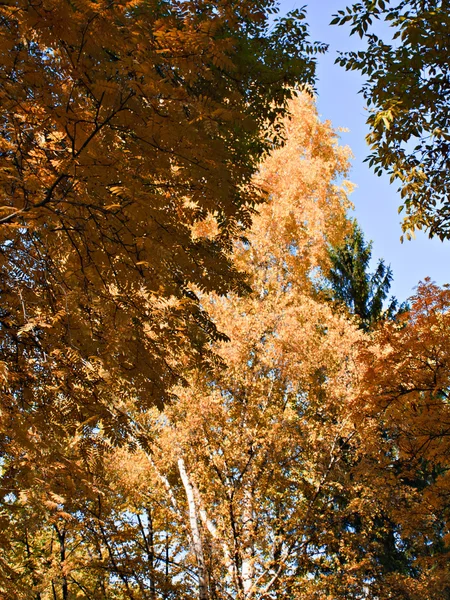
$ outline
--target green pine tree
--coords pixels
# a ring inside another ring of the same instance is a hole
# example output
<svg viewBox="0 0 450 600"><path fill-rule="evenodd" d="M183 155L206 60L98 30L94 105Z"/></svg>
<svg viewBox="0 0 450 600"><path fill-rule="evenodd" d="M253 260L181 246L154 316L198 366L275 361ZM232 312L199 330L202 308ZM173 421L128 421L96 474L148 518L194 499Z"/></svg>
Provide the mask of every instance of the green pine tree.
<svg viewBox="0 0 450 600"><path fill-rule="evenodd" d="M383 318L393 318L397 312L397 301L393 296L389 301L388 307L384 308L384 303L388 296L393 276L390 266L386 266L384 260L380 259L374 272L369 272L372 249L372 242L366 242L362 231L357 222L353 220L351 232L347 235L343 244L339 247L330 249L332 267L327 278L329 287L327 291L333 300L346 306L354 314L360 317L362 329L368 330L378 321Z"/></svg>

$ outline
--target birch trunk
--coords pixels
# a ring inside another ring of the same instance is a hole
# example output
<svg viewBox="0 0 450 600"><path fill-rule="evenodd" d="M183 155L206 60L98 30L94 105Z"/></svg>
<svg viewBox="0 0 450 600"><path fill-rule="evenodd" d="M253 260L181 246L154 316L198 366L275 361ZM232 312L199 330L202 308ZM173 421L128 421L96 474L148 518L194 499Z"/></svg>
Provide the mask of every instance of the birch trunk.
<svg viewBox="0 0 450 600"><path fill-rule="evenodd" d="M188 504L189 518L192 544L197 563L199 586L199 600L208 600L208 588L202 540L199 525L198 513L196 505L193 487L186 470L185 464L183 458L178 458L178 467L180 475L185 491Z"/></svg>

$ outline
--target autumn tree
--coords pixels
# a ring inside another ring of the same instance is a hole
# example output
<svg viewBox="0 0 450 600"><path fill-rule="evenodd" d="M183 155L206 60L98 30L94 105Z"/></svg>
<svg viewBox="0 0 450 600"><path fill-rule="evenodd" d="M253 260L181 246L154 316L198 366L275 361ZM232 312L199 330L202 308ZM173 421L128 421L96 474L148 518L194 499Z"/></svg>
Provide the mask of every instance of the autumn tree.
<svg viewBox="0 0 450 600"><path fill-rule="evenodd" d="M191 367L210 362L209 341L222 338L201 305L194 289L221 293L248 288L230 259L231 241L249 225L255 205L264 197L251 180L261 155L281 142L280 117L285 113L292 86L313 81L314 63L310 52L322 47L309 44L301 10L269 26L269 18L276 9L275 2L76 2L49 0L39 4L19 0L1 8L0 84L2 103L0 131L0 274L1 446L5 492L19 497L24 490L57 493L59 478L70 478L76 469L67 462L66 444L80 434L89 440L99 427L113 443L128 439L128 403L135 402L137 411L168 400L172 385ZM214 233L201 236L201 224L214 222Z"/></svg>
<svg viewBox="0 0 450 600"><path fill-rule="evenodd" d="M231 239L250 222L251 209L261 197L250 181L260 155L277 142L278 118L285 112L291 84L312 81L314 66L301 11L279 20L269 34L268 15L275 10L274 2L240 3L91 3L73 4L60 0L37 6L23 2L3 8L2 83L2 242L5 354L16 336L39 338L48 358L69 349L81 366L93 357L107 369L119 368L119 376L130 372L133 383L148 383L147 399L159 403L176 376L175 357L186 351L187 360L198 354L203 341L215 335L214 327L201 310L191 288L194 283L202 289L223 292L244 285L226 255ZM214 238L196 237L192 227L209 215L218 227Z"/></svg>
<svg viewBox="0 0 450 600"><path fill-rule="evenodd" d="M342 582L346 571L333 568L340 554L336 524L336 497L347 482L341 461L356 434L343 400L356 377L351 358L363 333L342 314L333 315L331 306L317 298L313 278L318 269L329 269L328 241L341 242L349 225L346 218L348 184L338 185L348 166L348 150L339 147L330 125L319 121L309 98L303 96L292 106L293 120L286 125L287 143L263 163L259 176L270 192L270 202L262 208L246 238L235 250L236 263L249 272L254 293L249 298L211 296L208 303L220 329L226 332L232 343L224 343L217 349L227 368L207 378L203 372L190 379L190 386L177 389L178 401L165 409L154 444L153 467L166 482L189 525L191 539L187 559L198 575L198 586L194 596L202 600L213 598L311 598L328 586L318 581L332 579L330 590L341 580L341 590L352 590L351 581ZM351 549L346 556L354 569Z"/></svg>
<svg viewBox="0 0 450 600"><path fill-rule="evenodd" d="M2 580L4 598L56 598L73 597L145 599L164 598L314 598L439 599L448 596L448 484L449 460L448 437L449 321L450 293L427 282L420 286L409 310L394 321L385 320L370 337L340 314L333 315L329 305L306 293L295 295L291 287L280 294L233 300L228 313L225 298L218 307L234 345L224 344L220 352L230 369L219 371L213 381L201 372L177 393L180 400L160 413L155 409L135 418L136 430L145 431L150 445L134 450L108 446L97 432L97 453L90 452L88 463L97 491L72 490L66 498L55 496L44 508L12 498L2 533L9 535L8 544L1 543L1 555L15 577L9 591ZM82 438L72 445L75 455L84 452ZM285 293L291 302L281 305Z"/></svg>
<svg viewBox="0 0 450 600"><path fill-rule="evenodd" d="M372 583L373 596L384 598L426 598L431 600L448 597L450 591L448 563L449 551L449 524L448 497L450 457L448 444L450 416L448 401L450 368L449 343L450 297L448 287L442 289L428 281L418 285L417 293L411 299L410 310L399 316L397 321L385 321L374 338L381 352L376 352L376 346L363 352L365 365L364 390L359 402L360 411L356 421L357 426L365 419L367 429L359 450L359 461L355 462L354 476L361 484L360 506L371 505L372 511L389 518L388 529L395 527L391 550L397 555L398 560L384 566L384 576Z"/></svg>
<svg viewBox="0 0 450 600"><path fill-rule="evenodd" d="M213 314L233 343L221 345L220 354L229 368L210 378L201 373L178 392L179 402L167 408L158 426L152 466L173 496L190 529L189 568L197 569L198 583L194 598L422 598L437 599L448 595L447 541L448 519L446 504L448 461L446 446L448 419L447 392L450 363L447 357L449 292L429 285L420 286L408 313L380 322L378 331L366 334L342 313L333 314L328 303L318 296L313 281L317 271L330 269L327 239L343 240L350 227L345 217L346 196L323 175L338 172L344 153L313 134L325 128L300 103L299 126L292 128L285 148L274 154L261 169L261 175L272 187L271 202L263 208L245 242L236 252L236 260L250 271L255 294L248 298L211 298Z"/></svg>
<svg viewBox="0 0 450 600"><path fill-rule="evenodd" d="M190 386L176 389L179 400L161 414L141 410L133 399L134 387L115 401L115 407L126 415L129 423L123 435L138 439L143 451L124 460L117 455L122 451L102 447L97 451L105 467L83 467L101 439L110 437L109 429L89 421L80 426L76 439L69 430L52 428L54 459L42 462L53 471L37 471L41 484L29 490L26 498L16 488L18 461L6 459L4 481L12 489L7 510L16 514L15 527L7 530L4 560L13 566L8 582L15 582L21 574L27 586L45 595L54 587L58 596L67 588L73 594L79 583L94 598L118 592L129 598L178 597L194 598L242 596L255 584L255 593L282 581L300 555L306 561L313 548L288 548L293 540L281 533L283 502L297 512L295 494L281 501L264 498L264 481L269 485L270 462L292 465L277 471L278 480L289 478L287 469L295 466L288 450L290 441L300 446L316 435L314 422L303 432L292 404L303 402L295 390L301 377L303 387L319 398L324 375L316 363L319 351L327 362L333 353L331 339L324 334L323 323L333 319L330 307L322 307L309 297L315 293L310 274L328 261L327 240L338 243L347 228L345 213L348 203L346 188L336 184L348 167L348 151L339 147L329 124L319 122L310 98L303 96L292 105L293 119L286 122L287 143L261 167L256 185L264 186L272 200L261 211L247 240L242 240L235 249L235 268L246 270L255 293L249 299L201 295L203 308L214 315L217 326L234 341L214 350L229 369L209 376L202 370L190 378ZM285 551L274 560L268 537L253 538L253 526L244 522L260 508L262 518L271 514L268 535L280 535L279 549ZM307 344L291 349L298 361L305 361L304 371L292 374L286 346L295 326L299 335L311 315ZM48 478L74 481L68 497L61 488L52 505L42 507L42 491ZM213 219L198 225L195 234L208 239L217 226ZM153 573L150 577L144 540L153 537ZM61 561L59 539L54 524L65 533L64 546L72 560ZM263 575L257 584L252 554L259 551ZM133 473L138 463L146 465L146 476L138 481ZM301 478L298 489L307 487L314 505L314 485ZM37 427L33 430L44 443L37 447L45 454L48 444ZM27 522L26 506L34 507L34 522ZM153 534L149 534L148 507L152 510ZM338 332L344 327L344 316L335 318ZM224 443L228 449L221 465L217 465ZM26 546L23 532L30 531L33 542ZM311 443L311 455L301 460L312 460L317 448ZM280 361L280 383L275 378L278 367L271 364ZM79 470L68 474L71 463L79 464ZM206 437L212 436L212 448L204 447ZM264 399L264 393L272 387L274 396ZM247 472L248 452L255 453ZM260 375L253 375L252 364L257 371L262 360ZM129 511L141 519L143 535L137 517L129 518ZM44 538L35 535L40 523ZM24 465L34 464L31 454ZM313 354L316 341L322 349ZM311 528L315 513L308 516ZM351 328L350 337L360 333ZM275 494L277 482L270 483ZM280 321L279 310L287 319Z"/></svg>
<svg viewBox="0 0 450 600"><path fill-rule="evenodd" d="M367 42L366 50L341 54L337 61L348 70L358 70L368 79L361 89L371 111L367 122L371 130L367 138L371 151L368 160L378 174L386 172L399 183L402 201L401 210L405 209L403 228L407 236L416 229L426 229L431 236L436 235L443 239L449 237L448 164L450 136L449 131L449 56L448 31L450 24L450 6L447 0L400 0L393 2L377 0L356 3L337 13L332 23L342 25L347 23L352 27L351 34L357 34ZM377 28L377 21L386 27Z"/></svg>
<svg viewBox="0 0 450 600"><path fill-rule="evenodd" d="M4 453L1 593L9 600L70 600L74 598L148 600L179 598L186 600L367 598L371 599L415 598L435 600L448 596L448 453L449 293L429 283L419 286L409 311L367 333L344 311L335 309L317 289L316 278L332 269L329 246L341 247L354 225L347 218L349 184L345 181L349 151L340 147L329 124L319 122L311 98L302 95L291 105L292 119L286 123L286 143L261 165L257 183L264 186L271 200L261 208L245 238L234 245L235 268L247 272L254 292L247 296L197 293L219 329L231 340L214 343L214 352L227 368L190 370L174 390L178 399L162 408L140 408L133 387L116 404L128 419L122 433L129 445L114 446L106 424L84 422L73 436L73 425L50 429L51 445L36 425L27 435L38 436L38 444L20 442L22 464ZM196 235L207 237L216 229L215 221L204 221L196 228ZM33 483L19 494L18 473ZM61 486L46 490L46 477ZM30 469L40 464L37 475Z"/></svg>
<svg viewBox="0 0 450 600"><path fill-rule="evenodd" d="M60 494L53 493L45 502L37 492L18 497L10 493L3 506L2 541L0 552L0 592L6 600L71 600L75 598L86 598L98 600L147 600L188 598L189 587L179 576L181 568L177 564L188 548L188 540L184 538L182 519L175 515L165 490L158 487L159 481L144 454L131 451L129 447L112 447L102 433L98 431L95 442L79 439L71 443L71 459L80 466L72 476L74 486L69 488L61 476Z"/></svg>

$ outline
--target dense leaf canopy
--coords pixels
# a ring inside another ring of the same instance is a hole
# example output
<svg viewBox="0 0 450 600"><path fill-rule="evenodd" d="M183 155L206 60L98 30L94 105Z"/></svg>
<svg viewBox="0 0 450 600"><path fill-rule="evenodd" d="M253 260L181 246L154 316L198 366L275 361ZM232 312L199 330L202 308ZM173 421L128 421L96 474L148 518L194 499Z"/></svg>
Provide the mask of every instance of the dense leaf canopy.
<svg viewBox="0 0 450 600"><path fill-rule="evenodd" d="M2 107L0 122L0 266L1 272L0 351L7 375L4 408L15 411L19 400L25 412L52 422L52 412L63 410L76 422L122 419L113 402L112 388L119 397L133 389L143 406L164 402L183 367L209 361L205 343L220 336L199 303L193 289L222 292L246 289L246 283L228 258L232 242L249 224L255 204L264 198L251 179L261 156L280 142L279 117L284 114L292 85L313 82L314 63L301 10L268 26L276 4L271 1L239 2L134 2L45 0L42 4L19 0L1 7L0 88ZM201 222L214 221L216 230L209 236L201 235ZM122 428L116 422L110 429L120 438Z"/></svg>
<svg viewBox="0 0 450 600"><path fill-rule="evenodd" d="M17 429L2 449L2 526L0 541L0 593L8 600L171 600L305 600L329 598L347 600L440 599L449 595L449 474L450 292L427 282L420 285L408 311L391 320L371 322L371 331L364 331L349 311L334 307L316 284L334 268L329 245L347 249L356 227L347 217L349 183L345 181L349 151L339 146L329 123L320 123L310 96L300 96L291 106L292 119L286 122L286 143L263 162L257 180L270 195L245 238L234 245L233 262L249 276L254 292L246 296L198 292L202 303L231 341L215 341L214 350L226 368L185 370L185 383L175 387L176 402L143 410L130 390L116 399L127 418L128 445L113 444L111 433L104 425L71 427L64 414L64 401L59 390L61 413L45 431L39 422L31 423L31 411L13 411ZM209 236L217 226L209 220L197 232ZM356 233L356 251L366 256L368 248ZM30 427L21 436L20 418Z"/></svg>
<svg viewBox="0 0 450 600"><path fill-rule="evenodd" d="M313 82L315 47L309 44L301 10L274 23L275 2L133 1L129 2L48 0L38 3L21 0L0 6L0 95L3 109L0 118L0 337L1 401L0 447L4 498L20 499L40 507L70 490L96 488L95 480L84 470L91 452L97 453L98 436L114 443L130 441L130 406L139 412L172 398L172 386L194 366L210 366L214 361L208 343L222 337L200 304L198 291L243 291L249 288L229 257L233 241L249 226L254 208L265 196L252 180L261 156L281 143L280 117L285 113L292 86ZM18 587L20 575L6 577L12 590ZM208 235L202 235L204 222L214 224Z"/></svg>
<svg viewBox="0 0 450 600"><path fill-rule="evenodd" d="M0 130L0 596L6 600L399 600L439 600L450 597L450 401L450 289L421 282L410 306L394 319L380 319L392 275L381 260L373 276L369 272L370 246L349 216L349 149L341 147L330 123L319 120L312 96L290 86L313 82L313 52L324 48L308 43L303 9L272 23L275 1L122 1L17 0L1 7ZM420 146L409 155L411 135L423 139L431 109L417 131L392 106L372 115L374 161L391 156L393 145L403 161L394 176L405 177L406 193L425 193L442 146ZM393 9L381 0L365 1L339 16L364 35L373 17L385 15L400 30L406 47L416 50L413 23L430 27L446 21L446 3L400 2ZM389 96L375 85L377 61L388 56L407 62L400 49L369 38L375 49L368 88ZM424 224L439 233L434 216L409 195L407 228ZM420 176L409 158L422 154L431 161ZM365 53L341 60L358 69ZM422 77L432 79L447 73L426 67ZM433 130L432 144L446 141L446 132ZM424 56L429 42L418 36Z"/></svg>

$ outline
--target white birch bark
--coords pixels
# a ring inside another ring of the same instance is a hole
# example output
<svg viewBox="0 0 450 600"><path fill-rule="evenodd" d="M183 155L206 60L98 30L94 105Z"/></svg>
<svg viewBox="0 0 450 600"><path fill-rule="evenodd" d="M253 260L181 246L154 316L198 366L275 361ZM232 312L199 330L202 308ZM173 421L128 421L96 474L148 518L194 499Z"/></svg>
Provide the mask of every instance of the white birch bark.
<svg viewBox="0 0 450 600"><path fill-rule="evenodd" d="M202 540L199 525L198 513L195 500L193 487L186 470L184 459L180 457L178 460L178 467L180 475L185 491L188 505L189 519L191 534L192 544L197 563L199 586L199 600L208 600L208 588Z"/></svg>

